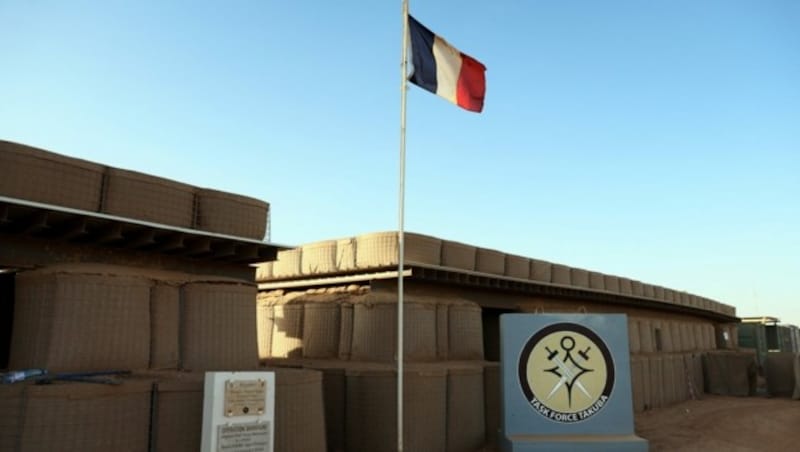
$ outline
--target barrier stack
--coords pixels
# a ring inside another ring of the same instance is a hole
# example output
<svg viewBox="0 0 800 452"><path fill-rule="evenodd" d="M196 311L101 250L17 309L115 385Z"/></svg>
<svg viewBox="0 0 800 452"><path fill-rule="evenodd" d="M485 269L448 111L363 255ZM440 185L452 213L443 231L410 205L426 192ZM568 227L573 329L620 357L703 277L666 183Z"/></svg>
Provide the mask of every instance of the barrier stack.
<svg viewBox="0 0 800 452"><path fill-rule="evenodd" d="M125 264L129 255L131 262L159 262L158 258L144 259L140 250L135 260L124 245L113 250L118 266L85 258L99 253L76 254L73 264L46 264L37 269L20 269L14 277L13 318L8 368L13 369L45 368L50 375L125 371L124 375L100 378L111 384L53 380L47 384L28 382L0 385L0 451L198 451L201 437L204 371L262 370L258 363L257 290L252 281L214 276L214 264L205 265L211 274L188 273L175 263L175 271ZM101 214L172 227L254 239L264 238L269 204L247 197L197 187L133 171L109 167L10 142L0 141L0 196L28 202ZM276 369L275 451L324 451L325 447L321 371ZM186 261L185 268L195 268L194 263Z"/></svg>

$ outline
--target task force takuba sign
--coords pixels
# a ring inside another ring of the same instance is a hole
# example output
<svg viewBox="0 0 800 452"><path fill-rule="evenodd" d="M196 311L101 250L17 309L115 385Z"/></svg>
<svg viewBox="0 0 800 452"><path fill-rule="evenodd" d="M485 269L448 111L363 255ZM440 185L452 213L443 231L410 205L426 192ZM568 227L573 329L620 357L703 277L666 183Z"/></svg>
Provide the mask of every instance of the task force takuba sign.
<svg viewBox="0 0 800 452"><path fill-rule="evenodd" d="M520 386L533 407L539 414L552 421L567 423L584 421L602 410L612 394L615 378L614 363L608 348L602 338L586 327L573 323L557 323L541 329L527 341L518 361L518 369Z"/></svg>
<svg viewBox="0 0 800 452"><path fill-rule="evenodd" d="M622 314L595 315L583 314L506 314L501 316L501 360L503 415L503 447L505 451L647 451L648 442L634 435L630 372L630 362L626 316Z"/></svg>

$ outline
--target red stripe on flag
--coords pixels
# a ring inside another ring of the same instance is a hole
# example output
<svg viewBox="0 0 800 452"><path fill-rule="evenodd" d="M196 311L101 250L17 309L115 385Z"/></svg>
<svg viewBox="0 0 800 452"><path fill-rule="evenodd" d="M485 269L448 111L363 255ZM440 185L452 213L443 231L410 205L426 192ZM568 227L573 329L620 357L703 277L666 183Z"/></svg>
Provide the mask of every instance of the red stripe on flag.
<svg viewBox="0 0 800 452"><path fill-rule="evenodd" d="M456 93L457 104L463 108L475 112L481 112L483 108L486 84L485 77L485 66L470 56L461 53L462 63L457 84Z"/></svg>

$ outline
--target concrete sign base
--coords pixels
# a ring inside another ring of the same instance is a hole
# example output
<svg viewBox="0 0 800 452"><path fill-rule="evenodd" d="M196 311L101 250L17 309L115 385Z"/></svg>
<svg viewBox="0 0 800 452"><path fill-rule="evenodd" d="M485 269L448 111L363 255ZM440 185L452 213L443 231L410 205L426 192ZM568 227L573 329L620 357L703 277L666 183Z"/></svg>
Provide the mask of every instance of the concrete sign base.
<svg viewBox="0 0 800 452"><path fill-rule="evenodd" d="M627 324L626 316L622 314L600 315L576 314L507 314L501 316L501 370L503 413L503 446L505 451L648 451L648 442L634 434Z"/></svg>

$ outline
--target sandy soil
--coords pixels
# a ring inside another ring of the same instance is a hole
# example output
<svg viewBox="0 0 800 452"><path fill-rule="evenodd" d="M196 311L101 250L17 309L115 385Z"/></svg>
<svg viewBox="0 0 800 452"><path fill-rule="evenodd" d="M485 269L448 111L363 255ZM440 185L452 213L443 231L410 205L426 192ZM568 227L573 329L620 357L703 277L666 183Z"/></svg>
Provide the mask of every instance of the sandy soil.
<svg viewBox="0 0 800 452"><path fill-rule="evenodd" d="M638 435L649 440L651 451L800 451L800 401L782 398L748 397L726 397L707 395L702 400L689 401L666 408L642 413L636 416L636 431Z"/></svg>

